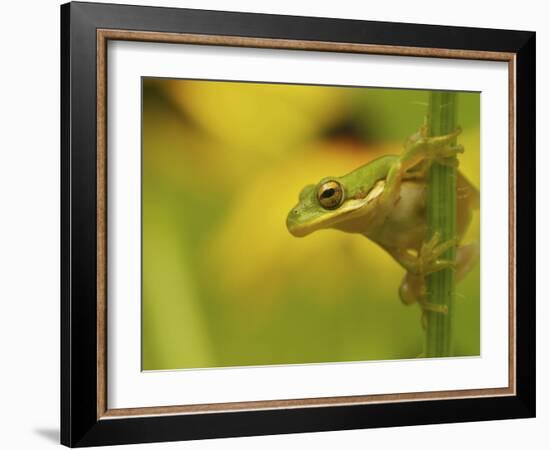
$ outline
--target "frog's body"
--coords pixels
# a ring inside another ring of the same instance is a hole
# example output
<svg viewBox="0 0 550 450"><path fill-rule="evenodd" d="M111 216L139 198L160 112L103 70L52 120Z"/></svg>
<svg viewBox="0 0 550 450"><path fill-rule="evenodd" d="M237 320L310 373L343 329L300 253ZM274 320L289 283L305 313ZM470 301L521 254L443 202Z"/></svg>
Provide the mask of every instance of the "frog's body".
<svg viewBox="0 0 550 450"><path fill-rule="evenodd" d="M452 262L440 258L448 249L460 243L470 221L472 211L479 207L479 193L457 170L457 238L441 243L438 233L427 240L428 230L426 208L427 174L431 163L436 160L446 164L457 164L455 155L463 151L462 146L450 145L461 130L445 136L427 137L424 129L407 141L403 155L390 155L379 158L341 177L330 177L322 179L317 185L306 186L299 195L299 202L289 213L286 226L294 236L301 237L319 229L334 228L345 232L362 234L383 248L408 271L399 290L402 301L407 304L417 302L426 310L445 312L445 307L429 304L426 300L426 275L448 267L456 267L457 280L461 278L471 267L478 257L478 250L476 245L458 247L456 261Z"/></svg>

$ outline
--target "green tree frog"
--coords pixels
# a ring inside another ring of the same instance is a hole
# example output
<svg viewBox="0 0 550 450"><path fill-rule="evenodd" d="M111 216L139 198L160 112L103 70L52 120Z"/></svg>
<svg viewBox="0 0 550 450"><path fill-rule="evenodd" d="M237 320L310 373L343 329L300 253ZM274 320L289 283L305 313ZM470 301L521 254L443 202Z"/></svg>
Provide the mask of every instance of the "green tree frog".
<svg viewBox="0 0 550 450"><path fill-rule="evenodd" d="M435 161L444 164L459 165L456 155L463 152L463 146L451 144L461 132L460 128L447 135L429 137L425 126L406 141L401 155L387 155L368 163L341 177L325 177L315 185L308 185L300 192L298 204L291 209L287 216L286 225L292 236L303 237L317 230L331 228L345 232L362 234L382 247L407 271L399 289L400 300L406 304L418 303L424 311L447 312L446 306L428 303L425 276L445 268L454 267L457 282L467 273L479 257L478 244L459 245L471 219L472 211L479 207L479 193L457 169L457 238L442 242L439 233L427 237L426 202L427 176L430 165ZM456 261L450 261L441 257L452 246L457 246Z"/></svg>

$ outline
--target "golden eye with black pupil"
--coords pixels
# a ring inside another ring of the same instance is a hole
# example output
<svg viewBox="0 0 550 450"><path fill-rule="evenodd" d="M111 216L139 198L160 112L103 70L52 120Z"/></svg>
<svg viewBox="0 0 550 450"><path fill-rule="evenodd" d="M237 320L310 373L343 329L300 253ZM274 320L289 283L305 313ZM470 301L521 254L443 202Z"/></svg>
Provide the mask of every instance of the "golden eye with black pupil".
<svg viewBox="0 0 550 450"><path fill-rule="evenodd" d="M324 209L335 209L340 206L343 200L344 195L342 187L339 182L333 181L327 181L318 188L317 197L320 204Z"/></svg>

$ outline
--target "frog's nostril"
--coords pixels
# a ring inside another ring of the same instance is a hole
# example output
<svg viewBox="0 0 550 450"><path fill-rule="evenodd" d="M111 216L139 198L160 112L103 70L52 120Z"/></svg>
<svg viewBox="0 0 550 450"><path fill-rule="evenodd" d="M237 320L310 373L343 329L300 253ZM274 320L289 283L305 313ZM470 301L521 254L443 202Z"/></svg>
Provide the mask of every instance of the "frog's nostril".
<svg viewBox="0 0 550 450"><path fill-rule="evenodd" d="M294 209L293 212L294 215L297 215L299 213L298 209Z"/></svg>

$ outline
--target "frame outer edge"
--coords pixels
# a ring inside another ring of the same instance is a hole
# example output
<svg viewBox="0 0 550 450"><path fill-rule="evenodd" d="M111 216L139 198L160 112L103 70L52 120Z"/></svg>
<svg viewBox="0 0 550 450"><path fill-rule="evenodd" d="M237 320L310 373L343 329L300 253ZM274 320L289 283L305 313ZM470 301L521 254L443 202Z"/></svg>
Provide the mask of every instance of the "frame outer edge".
<svg viewBox="0 0 550 450"><path fill-rule="evenodd" d="M60 60L60 72L61 76L60 85L60 109L61 113L60 134L60 171L61 175L60 192L61 211L60 262L60 288L61 292L60 325L61 352L60 359L60 443L68 446L71 442L71 395L70 380L71 376L70 363L70 214L70 116L70 4L62 4L60 8Z"/></svg>
<svg viewBox="0 0 550 450"><path fill-rule="evenodd" d="M517 245L516 250L516 296L522 300L517 303L516 332L517 346L517 394L526 410L526 417L536 417L536 294L535 290L536 280L536 224L534 218L536 207L536 58L536 34L533 32L518 51L516 69L516 100L517 104L516 125L516 177L520 178L516 185L517 198L521 199L516 210Z"/></svg>
<svg viewBox="0 0 550 450"><path fill-rule="evenodd" d="M62 251L62 353L61 364L62 380L61 443L67 446L74 447L86 445L86 438L97 426L97 332L96 328L97 306L97 223L96 119L96 60L87 57L96 52L95 28L98 19L88 14L90 4L80 3L69 3L61 6L62 16L62 79L64 83L62 90L62 181L66 186L62 200L62 214L67 219L62 227L64 247ZM91 71L94 77L89 77Z"/></svg>
<svg viewBox="0 0 550 450"><path fill-rule="evenodd" d="M490 52L514 53L523 46L530 32L516 30L397 22L393 22L292 15L244 12L238 11L206 10L174 7L152 6L140 6L124 4L104 4L89 2L72 2L73 7L92 21L97 28L135 30L169 33L206 34L204 35L273 39L315 41L352 44L362 44L369 40L369 45L380 46L400 46L402 40L407 39L407 47L452 49L457 50L478 50ZM146 16L149 26L143 25ZM334 34L339 34L341 38L335 39ZM284 38L280 37L281 31L285 34Z"/></svg>
<svg viewBox="0 0 550 450"><path fill-rule="evenodd" d="M389 417L390 409L375 405L330 408L312 408L309 412L302 409L279 411L272 410L203 416L187 416L185 429L179 428L183 423L181 416L149 417L97 421L97 372L90 373L90 351L97 358L97 336L89 324L91 312L90 297L96 299L97 293L91 279L95 282L97 271L91 276L85 271L97 266L96 241L89 242L91 230L95 235L96 222L88 223L91 210L96 213L97 185L91 186L91 181L97 181L87 165L93 158L92 168L96 169L96 130L88 131L91 121L96 125L95 103L87 104L97 88L94 70L93 81L88 79L92 64L89 54L96 44L95 28L108 28L115 24L131 27L137 22L147 28L148 19L140 14L154 10L156 18L167 16L171 9L83 3L74 3L61 6L61 158L61 294L61 333L62 337L61 374L61 442L70 446L82 446L239 436L274 434L434 423L472 421L522 417L532 417L535 413L535 397L534 302L520 302L518 317L526 322L518 327L518 355L524 355L517 365L518 391L517 397L493 399L493 404L474 400L448 400L440 404L456 406L443 408L437 416L428 402L396 404L390 408L398 415ZM518 155L516 173L521 175L522 182L518 187L518 196L525 206L517 209L518 247L518 280L525 280L517 288L524 299L534 298L534 275L532 259L535 241L534 230L534 152L525 153L534 147L535 55L535 33L499 30L463 29L472 36L486 31L492 42L482 45L511 48L518 55L516 93L518 118L516 142ZM315 29L305 34L326 33L332 19L302 18L256 14L259 18L256 28L245 32L239 22L222 26L252 37L258 33L257 26L267 21L272 26L285 20L307 20ZM250 22L254 14L180 10L179 18L188 15L202 23L197 26L212 29L215 25L208 22L210 16L244 18ZM409 31L423 25L392 24ZM495 36L505 36L506 44L494 44ZM404 411L421 413L404 419ZM390 23L373 23L375 27L388 27ZM81 254L93 248L93 256ZM320 29L316 27L321 21L328 26ZM350 21L335 19L341 25ZM480 46L469 41L466 46ZM218 425L217 431L207 425ZM72 89L77 81L80 89ZM403 39L403 30L396 39ZM366 34L360 40L370 40ZM121 16L121 11L132 14ZM87 390L93 385L93 394Z"/></svg>

